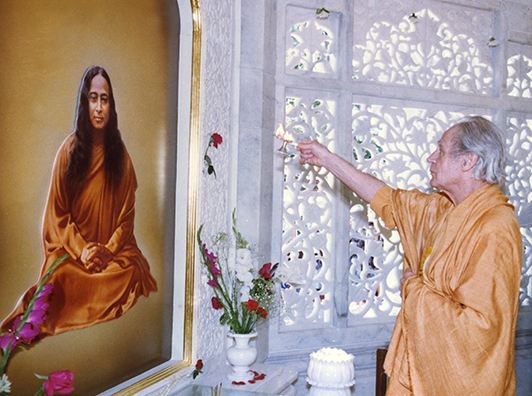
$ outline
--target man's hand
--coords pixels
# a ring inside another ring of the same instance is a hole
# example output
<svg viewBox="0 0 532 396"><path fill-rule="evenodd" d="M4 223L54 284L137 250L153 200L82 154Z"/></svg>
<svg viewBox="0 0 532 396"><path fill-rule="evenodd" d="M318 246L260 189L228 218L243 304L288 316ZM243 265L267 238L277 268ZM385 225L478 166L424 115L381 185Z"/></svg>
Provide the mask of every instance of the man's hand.
<svg viewBox="0 0 532 396"><path fill-rule="evenodd" d="M414 273L410 268L407 268L404 273L402 278L400 280L400 284L399 289L401 297L402 297L403 286L406 280L416 275Z"/></svg>
<svg viewBox="0 0 532 396"><path fill-rule="evenodd" d="M300 153L300 157L299 162L302 164L306 163L312 165L320 166L320 167L325 165L325 158L332 154L327 148L319 143L315 140L307 140L299 143L296 148Z"/></svg>
<svg viewBox="0 0 532 396"><path fill-rule="evenodd" d="M95 242L91 242L86 245L83 250L80 258L83 264L87 270L93 273L98 273L104 270L112 259L113 256L110 250L103 245Z"/></svg>
<svg viewBox="0 0 532 396"><path fill-rule="evenodd" d="M370 174L361 171L356 168L350 163L331 151L326 147L314 140L301 141L297 146L297 150L301 152L299 162L317 166L324 167L340 180L364 201L370 203L378 190L385 186L385 183L377 179Z"/></svg>

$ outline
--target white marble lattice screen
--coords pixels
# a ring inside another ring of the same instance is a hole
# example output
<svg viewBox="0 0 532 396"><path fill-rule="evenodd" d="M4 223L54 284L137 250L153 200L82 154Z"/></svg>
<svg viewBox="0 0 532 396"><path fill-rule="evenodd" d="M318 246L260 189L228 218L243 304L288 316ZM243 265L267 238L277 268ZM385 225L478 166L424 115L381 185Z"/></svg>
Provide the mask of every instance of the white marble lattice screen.
<svg viewBox="0 0 532 396"><path fill-rule="evenodd" d="M525 249L525 258L520 302L523 307L532 306L532 193L532 112L523 114L499 108L487 99L485 104L477 98L488 98L529 100L532 96L532 47L525 45L499 41L499 12L433 1L384 0L378 1L349 0L325 16L295 0L286 2L284 80L284 125L298 139L310 135L334 151L346 154L359 168L372 173L394 187L430 190L427 157L434 149L439 136L462 116L474 114L482 115L507 128L510 151L506 189L520 221ZM283 286L283 297L288 308L281 321L281 331L332 327L340 306L345 306L348 325L393 321L400 307L398 288L402 258L402 248L396 231L389 231L362 200L352 194L347 204L341 198L339 183L324 170L300 165L293 156L284 161L282 265L291 270L291 281ZM337 280L339 265L349 268L347 279ZM507 60L500 56L500 46L507 48ZM337 289L342 283L345 287L340 295ZM339 111L350 106L352 112ZM500 75L507 75L503 84Z"/></svg>

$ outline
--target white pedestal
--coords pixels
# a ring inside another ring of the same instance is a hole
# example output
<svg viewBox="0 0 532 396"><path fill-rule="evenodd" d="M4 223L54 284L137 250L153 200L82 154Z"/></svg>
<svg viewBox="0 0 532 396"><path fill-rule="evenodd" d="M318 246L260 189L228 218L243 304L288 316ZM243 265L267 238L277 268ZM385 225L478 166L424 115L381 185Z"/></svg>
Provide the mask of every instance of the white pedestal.
<svg viewBox="0 0 532 396"><path fill-rule="evenodd" d="M273 395L292 396L296 396L296 389L292 384L298 379L298 370L280 366L255 363L250 369L261 374L266 374L265 378L252 383L247 382L243 385L234 385L231 381L227 379L227 374L232 370L230 366L226 365L221 366L217 371L208 375L200 374L197 379L193 381L193 385L204 385L213 387L222 384L222 388L227 390L232 389L253 392L264 393Z"/></svg>

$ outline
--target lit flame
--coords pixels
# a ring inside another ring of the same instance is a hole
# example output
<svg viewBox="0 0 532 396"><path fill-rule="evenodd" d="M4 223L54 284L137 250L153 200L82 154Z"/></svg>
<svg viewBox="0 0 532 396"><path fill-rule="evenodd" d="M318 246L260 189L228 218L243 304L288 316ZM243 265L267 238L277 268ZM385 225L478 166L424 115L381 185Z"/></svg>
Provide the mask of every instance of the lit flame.
<svg viewBox="0 0 532 396"><path fill-rule="evenodd" d="M275 134L276 137L286 142L293 142L293 139L291 135L288 131L285 131L283 126L280 122L279 126L276 131Z"/></svg>

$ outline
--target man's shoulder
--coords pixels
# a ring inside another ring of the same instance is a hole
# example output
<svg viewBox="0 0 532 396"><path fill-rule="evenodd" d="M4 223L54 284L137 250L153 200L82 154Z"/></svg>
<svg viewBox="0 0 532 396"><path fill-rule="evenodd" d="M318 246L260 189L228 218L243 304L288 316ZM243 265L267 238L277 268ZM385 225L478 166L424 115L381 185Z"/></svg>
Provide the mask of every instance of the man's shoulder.
<svg viewBox="0 0 532 396"><path fill-rule="evenodd" d="M510 204L499 204L501 205L496 205L487 210L479 220L483 224L494 224L501 228L506 225L519 228L519 226L515 212L514 207Z"/></svg>
<svg viewBox="0 0 532 396"><path fill-rule="evenodd" d="M60 149L59 147L59 152L64 151L70 151L75 140L75 132L71 132L73 133L68 134L65 138L61 144Z"/></svg>
<svg viewBox="0 0 532 396"><path fill-rule="evenodd" d="M74 133L71 133L64 139L59 148L57 151L55 161L57 163L64 163L64 162L69 160L70 156L70 152L74 143L75 137L74 138Z"/></svg>

